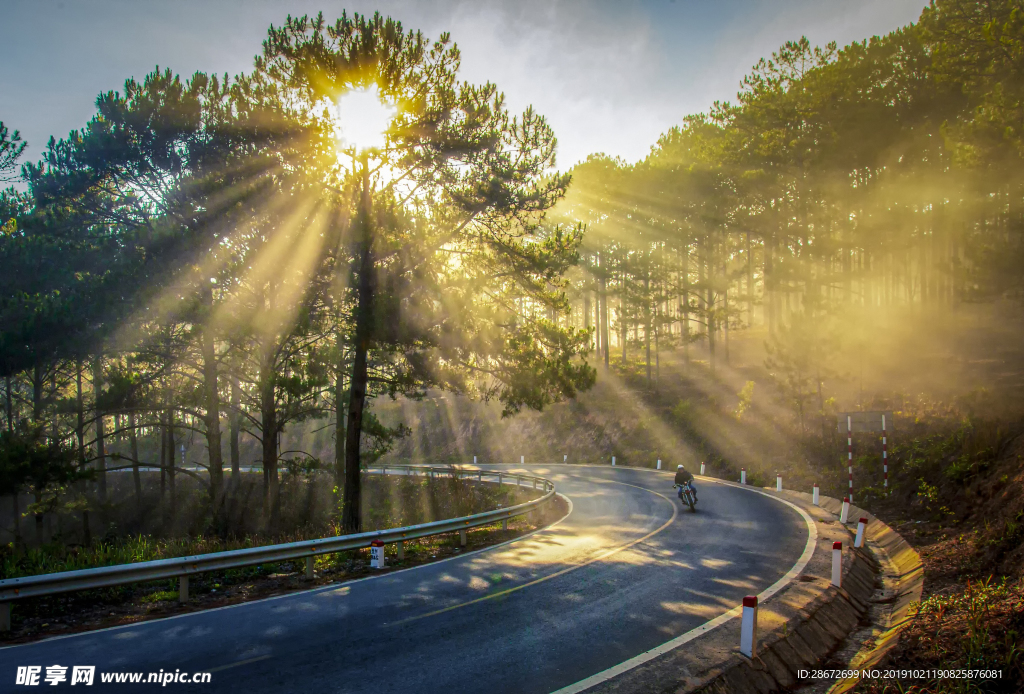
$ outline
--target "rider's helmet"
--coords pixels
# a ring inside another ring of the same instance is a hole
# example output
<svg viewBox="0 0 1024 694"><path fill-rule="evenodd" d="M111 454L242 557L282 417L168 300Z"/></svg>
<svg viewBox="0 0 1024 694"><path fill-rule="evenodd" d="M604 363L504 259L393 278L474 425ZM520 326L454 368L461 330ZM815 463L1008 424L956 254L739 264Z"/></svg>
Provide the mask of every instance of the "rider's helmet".
<svg viewBox="0 0 1024 694"><path fill-rule="evenodd" d="M684 469L684 466L680 464L680 465L676 466L678 467L676 468L681 470Z"/></svg>

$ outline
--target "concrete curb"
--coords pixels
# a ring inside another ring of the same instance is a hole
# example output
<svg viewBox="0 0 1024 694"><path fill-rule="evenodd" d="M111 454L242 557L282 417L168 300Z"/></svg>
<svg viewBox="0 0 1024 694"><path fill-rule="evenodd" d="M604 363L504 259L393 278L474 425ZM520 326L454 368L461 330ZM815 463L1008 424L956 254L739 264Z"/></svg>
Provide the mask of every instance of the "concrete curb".
<svg viewBox="0 0 1024 694"><path fill-rule="evenodd" d="M691 691L712 694L769 694L790 689L800 684L799 671L813 668L826 657L854 630L867 608L867 604L874 590L876 563L871 554L855 549L843 573L843 588L831 586L816 599L801 610L798 616L762 638L757 655L750 659L735 653L709 673Z"/></svg>
<svg viewBox="0 0 1024 694"><path fill-rule="evenodd" d="M880 567L879 559L863 549L853 549L853 559L843 576L843 588L832 587L806 608L806 616L795 618L763 639L757 656L752 659L734 655L696 686L694 691L710 694L768 694L799 686L798 669L811 669L838 647L855 628L865 613L874 591L875 577ZM899 634L916 616L923 589L923 567L919 555L897 532L865 510L851 505L849 519L869 518L864 535L874 552L878 550L897 573L894 600L879 634L849 662L848 669L860 670L876 668L898 643ZM849 678L838 681L828 690L828 694L846 694L858 684L859 678ZM819 506L838 517L842 508L842 501L820 495ZM813 496L808 493L785 491L778 495L810 505Z"/></svg>
<svg viewBox="0 0 1024 694"><path fill-rule="evenodd" d="M923 565L919 555L897 532L871 514L856 507L850 507L851 517L866 517L870 520L865 533L866 539L882 553L896 574L892 606L873 638L850 660L847 669L856 670L873 669L880 666L897 644L901 632L911 624L918 612L922 596L924 577ZM844 694L852 690L859 682L859 678L848 678L837 681L826 694Z"/></svg>

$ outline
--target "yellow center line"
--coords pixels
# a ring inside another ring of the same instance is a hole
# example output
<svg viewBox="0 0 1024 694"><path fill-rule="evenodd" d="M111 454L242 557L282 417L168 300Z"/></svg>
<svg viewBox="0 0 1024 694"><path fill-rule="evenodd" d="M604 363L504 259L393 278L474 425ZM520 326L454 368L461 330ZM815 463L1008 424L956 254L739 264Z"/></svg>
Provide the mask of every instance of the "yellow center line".
<svg viewBox="0 0 1024 694"><path fill-rule="evenodd" d="M430 612L391 623L385 626L398 626L451 611L510 594L580 569L619 553L649 539L664 530L675 521L679 513L677 505L670 499L661 493L647 488L611 480L602 480L602 482L622 485L642 490L659 496L671 505L673 510L672 517L657 529L637 539L615 548L606 551L580 564L571 566L527 583L474 599Z"/></svg>

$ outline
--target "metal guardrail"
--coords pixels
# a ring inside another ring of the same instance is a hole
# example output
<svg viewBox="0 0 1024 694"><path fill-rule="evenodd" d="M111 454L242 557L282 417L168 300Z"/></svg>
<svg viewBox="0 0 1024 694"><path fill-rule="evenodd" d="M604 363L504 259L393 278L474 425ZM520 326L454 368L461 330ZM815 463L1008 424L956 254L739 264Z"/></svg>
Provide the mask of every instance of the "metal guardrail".
<svg viewBox="0 0 1024 694"><path fill-rule="evenodd" d="M367 473L421 475L433 478L454 476L459 479L475 479L480 482L496 480L498 485L509 483L544 490L544 494L536 499L507 508L501 508L473 515L411 526L326 538L197 555L0 580L0 631L10 629L10 603L14 600L80 590L175 578L179 578L179 600L187 601L189 576L207 572L294 559L306 559L306 575L312 578L314 557L348 550L367 548L376 540L387 544L398 543L401 557L404 541L459 531L464 546L466 529L502 522L533 511L549 501L555 494L555 485L546 478L498 471L410 466L388 466L368 469Z"/></svg>

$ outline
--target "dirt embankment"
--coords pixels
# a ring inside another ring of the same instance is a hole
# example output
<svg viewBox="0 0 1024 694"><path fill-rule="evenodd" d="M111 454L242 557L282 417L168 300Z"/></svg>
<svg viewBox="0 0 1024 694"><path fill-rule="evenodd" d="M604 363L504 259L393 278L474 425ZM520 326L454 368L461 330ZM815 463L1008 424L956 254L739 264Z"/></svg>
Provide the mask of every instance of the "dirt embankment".
<svg viewBox="0 0 1024 694"><path fill-rule="evenodd" d="M901 533L920 553L925 573L922 608L914 623L904 633L890 660L893 667L948 670L956 668L997 671L998 676L964 681L945 678L864 684L857 690L873 694L971 692L1000 694L1021 691L1024 686L1024 435L1008 441L998 457L983 473L909 503L878 501L871 510Z"/></svg>

